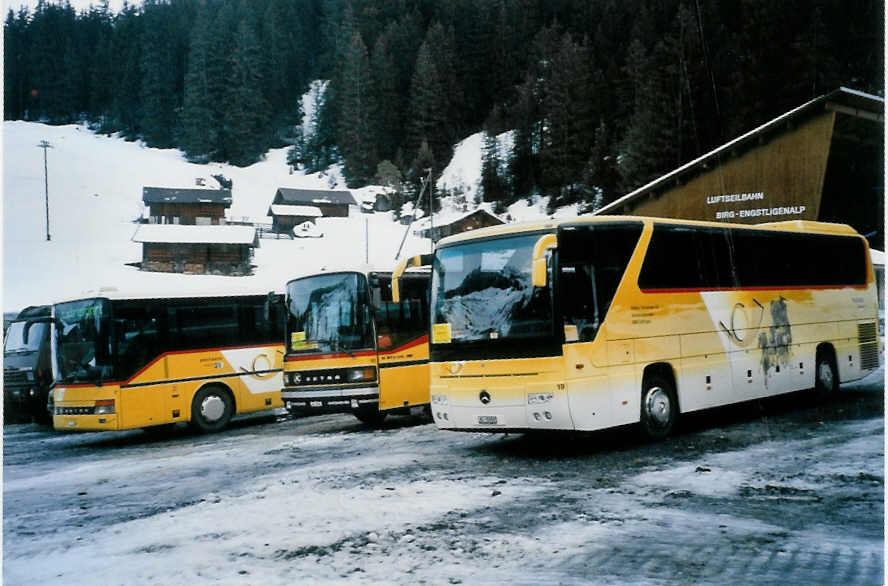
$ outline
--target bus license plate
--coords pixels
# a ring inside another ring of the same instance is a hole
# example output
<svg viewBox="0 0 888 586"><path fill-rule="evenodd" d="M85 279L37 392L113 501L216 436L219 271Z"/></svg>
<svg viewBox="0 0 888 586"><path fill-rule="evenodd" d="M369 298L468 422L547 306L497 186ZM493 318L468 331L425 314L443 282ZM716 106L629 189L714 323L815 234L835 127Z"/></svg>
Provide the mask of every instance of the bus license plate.
<svg viewBox="0 0 888 586"><path fill-rule="evenodd" d="M481 415L477 417L477 421L479 425L498 425L498 416L494 415Z"/></svg>
<svg viewBox="0 0 888 586"><path fill-rule="evenodd" d="M322 407L322 401L311 401L309 406L315 408Z"/></svg>

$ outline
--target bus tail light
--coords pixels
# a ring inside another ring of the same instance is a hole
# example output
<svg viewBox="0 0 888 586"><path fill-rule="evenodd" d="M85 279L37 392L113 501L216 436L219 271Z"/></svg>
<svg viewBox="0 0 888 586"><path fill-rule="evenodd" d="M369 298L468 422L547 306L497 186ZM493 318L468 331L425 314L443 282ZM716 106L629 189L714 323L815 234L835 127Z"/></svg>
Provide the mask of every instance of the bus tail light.
<svg viewBox="0 0 888 586"><path fill-rule="evenodd" d="M363 368L357 368L349 370L348 375L348 382L371 381L376 379L376 369L373 367L365 367Z"/></svg>
<svg viewBox="0 0 888 586"><path fill-rule="evenodd" d="M95 403L95 407L94 414L115 414L115 399L106 399L104 400L97 400Z"/></svg>

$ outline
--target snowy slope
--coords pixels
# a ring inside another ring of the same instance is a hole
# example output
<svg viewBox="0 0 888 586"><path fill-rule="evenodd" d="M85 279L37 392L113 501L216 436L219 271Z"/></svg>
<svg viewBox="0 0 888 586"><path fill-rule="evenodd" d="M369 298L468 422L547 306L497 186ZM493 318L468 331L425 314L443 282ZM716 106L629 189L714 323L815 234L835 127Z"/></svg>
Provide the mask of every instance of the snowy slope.
<svg viewBox="0 0 888 586"><path fill-rule="evenodd" d="M144 272L126 264L141 261L141 244L130 241L137 227L132 221L143 214L142 187L194 188L199 177L207 188L219 188L213 175L221 175L233 182L229 219L271 221L265 214L277 188L345 189L339 168L312 175L289 171L285 148L268 151L265 160L245 168L216 163L205 165L189 164L178 150L147 148L144 144L96 134L79 125L54 126L20 121L3 122L3 269L2 308L7 311L73 297L108 286L125 291L147 291L160 295L170 291L204 294L227 292L282 290L287 280L318 270L360 266L366 262L381 270L392 269L405 228L388 213L356 214L349 218L323 218L317 221L323 238L288 240L262 239L254 257L255 273L245 278ZM450 164L443 170L436 187L443 202L442 220L477 208L483 137L479 132L457 144ZM522 199L501 216L509 222L545 218L546 198L534 198L530 204ZM37 145L42 140L49 140L48 165L50 241L46 241L43 152ZM312 133L314 97L325 85L316 81L303 98L306 132ZM411 228L400 257L431 251L430 242L415 235ZM383 187L371 186L351 191L357 201L371 200ZM511 132L497 136L503 161L513 138ZM575 216L576 208L559 210L556 216ZM365 228L369 234L369 254L365 247Z"/></svg>
<svg viewBox="0 0 888 586"><path fill-rule="evenodd" d="M286 149L271 150L265 160L243 169L222 164L197 165L186 162L179 151L147 148L142 144L94 134L82 126L52 126L16 121L3 123L3 309L11 312L27 305L74 297L101 287L157 292L175 290L206 294L217 292L282 290L287 279L321 269L365 264L365 221L370 235L370 264L391 269L404 229L387 214L356 214L349 218L326 218L317 222L325 237L316 239L280 240L261 239L254 261L258 269L249 277L198 276L144 272L125 264L141 261L141 245L130 241L137 227L132 221L142 214L142 187L195 187L195 178L204 177L207 188L219 187L212 175L220 173L233 181L233 204L228 213L230 218L250 217L267 221L266 212L277 188L345 188L336 175L290 173L286 161ZM42 150L35 146L44 138L54 146L48 152L51 241L46 241ZM429 251L429 241L409 234L402 255ZM357 200L373 187L353 192Z"/></svg>

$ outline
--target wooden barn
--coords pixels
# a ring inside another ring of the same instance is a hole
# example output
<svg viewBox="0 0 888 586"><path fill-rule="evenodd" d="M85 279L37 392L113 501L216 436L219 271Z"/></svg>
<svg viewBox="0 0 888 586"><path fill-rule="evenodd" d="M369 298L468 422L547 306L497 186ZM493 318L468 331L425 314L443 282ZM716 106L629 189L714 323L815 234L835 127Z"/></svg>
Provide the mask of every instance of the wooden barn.
<svg viewBox="0 0 888 586"><path fill-rule="evenodd" d="M320 217L348 217L350 206L357 206L356 202L348 190L318 190L279 188L276 192L268 214L273 217L273 225L280 225L283 231L291 230L293 226L303 222L309 218L299 212L305 212L308 207L317 209L320 213ZM303 217L301 221L286 219Z"/></svg>
<svg viewBox="0 0 888 586"><path fill-rule="evenodd" d="M597 210L596 214L634 215L744 223L752 224L785 220L812 220L850 224L880 249L884 238L884 120L884 98L845 88L841 88L800 106L780 116Z"/></svg>
<svg viewBox="0 0 888 586"><path fill-rule="evenodd" d="M482 208L454 217L449 217L436 215L430 223L429 218L423 218L419 227L414 233L420 236L430 238L436 242L442 238L450 235L489 226L504 224L504 220Z"/></svg>
<svg viewBox="0 0 888 586"><path fill-rule="evenodd" d="M320 208L316 206L300 205L272 204L269 208L267 215L272 217L272 231L278 234L290 234L294 227L306 221L314 221L315 219L324 215Z"/></svg>
<svg viewBox="0 0 888 586"><path fill-rule="evenodd" d="M231 191L227 189L212 190L208 189L183 189L152 187L144 187L142 201L149 208L148 221L152 224L211 225L225 224L225 210L231 207L232 200Z"/></svg>
<svg viewBox="0 0 888 586"><path fill-rule="evenodd" d="M241 276L251 274L253 250L260 245L255 228L248 226L194 226L142 224L138 228L132 240L143 244L141 269L147 271Z"/></svg>

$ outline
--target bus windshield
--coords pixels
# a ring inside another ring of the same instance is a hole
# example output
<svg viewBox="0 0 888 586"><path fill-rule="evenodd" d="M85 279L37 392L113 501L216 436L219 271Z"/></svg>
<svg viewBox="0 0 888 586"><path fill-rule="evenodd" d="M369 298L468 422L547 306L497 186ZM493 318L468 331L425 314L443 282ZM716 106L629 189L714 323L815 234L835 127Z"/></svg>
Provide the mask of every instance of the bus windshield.
<svg viewBox="0 0 888 586"><path fill-rule="evenodd" d="M55 314L58 340L57 364L59 379L63 382L88 381L99 381L109 378L113 372L110 348L109 323L109 301L102 299L89 299L59 304L55 307Z"/></svg>
<svg viewBox="0 0 888 586"><path fill-rule="evenodd" d="M47 330L48 324L44 323L34 323L31 327L28 333L28 340L25 344L24 337L25 327L28 321L17 321L11 323L6 333L6 337L4 343L4 351L7 353L17 353L34 352L39 350L44 334Z"/></svg>
<svg viewBox="0 0 888 586"><path fill-rule="evenodd" d="M449 324L449 343L501 340L518 340L552 336L553 322L550 288L534 290L531 277L532 253L540 234L532 234L463 244L439 249L436 254L433 267L432 308L435 324Z"/></svg>
<svg viewBox="0 0 888 586"><path fill-rule="evenodd" d="M365 277L356 273L337 273L309 277L292 281L287 285L288 309L287 351L295 353L312 352L335 352L374 348L372 326L367 306L369 297Z"/></svg>

